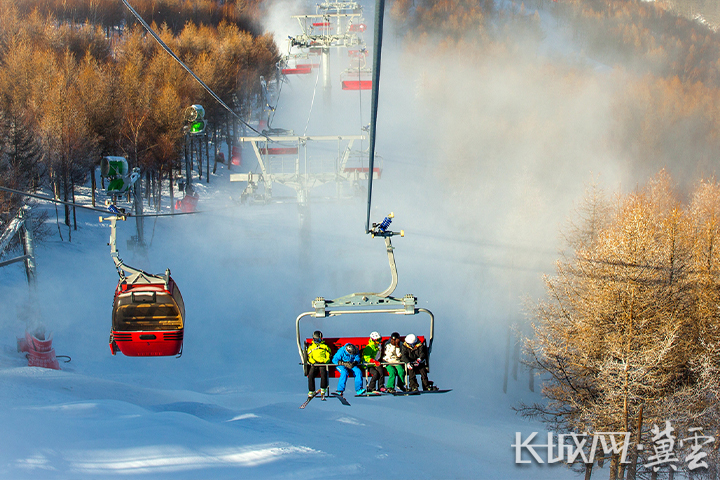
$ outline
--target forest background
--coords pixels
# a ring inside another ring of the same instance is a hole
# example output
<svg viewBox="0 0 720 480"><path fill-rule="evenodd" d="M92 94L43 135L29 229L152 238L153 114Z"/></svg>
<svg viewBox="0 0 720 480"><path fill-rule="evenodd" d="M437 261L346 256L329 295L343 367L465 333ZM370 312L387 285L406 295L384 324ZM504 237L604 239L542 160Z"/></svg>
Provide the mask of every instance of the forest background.
<svg viewBox="0 0 720 480"><path fill-rule="evenodd" d="M219 105L151 40L118 0L22 1L0 0L0 129L6 133L0 146L0 185L27 190L49 185L62 200L71 199L74 186L85 182L92 166L104 155L125 155L132 166L140 166L147 182L146 195L159 191L171 168L178 167L183 143L181 110L194 102L204 105L212 127L225 136L231 136L231 124ZM521 55L532 55L545 34L537 10L551 10L559 28L570 27L585 56L612 67L612 85L624 85L614 96L612 133L606 140L630 160L629 168L650 178L661 164L685 187L712 169L713 154L720 142L720 35L704 25L676 15L669 4L618 0L527 1L500 8L491 1L442 0L392 0L388 6L404 48L440 57L450 52L461 52L466 62L483 65L501 59L511 63ZM141 0L134 2L135 9L160 32L161 38L228 104L245 116L260 92L259 77L273 78L279 53L271 33L262 33L263 1ZM573 92L595 73L585 63L553 59L533 64L538 77L552 77L559 87ZM538 119L526 118L502 128L503 143L524 135ZM0 222L13 215L22 200L3 193L0 197Z"/></svg>
<svg viewBox="0 0 720 480"><path fill-rule="evenodd" d="M226 111L150 37L120 1L22 1L0 0L0 132L0 185L29 192L49 186L57 198L73 202L75 186L85 184L104 155L126 156L130 167L140 167L145 183L145 196L159 206L164 180L169 180L172 191L173 169L178 169L185 140L183 110L194 103L204 105L210 130L222 140L238 136L237 121ZM132 6L159 34L163 40L238 115L246 117L259 97L261 75L272 79L279 56L272 34L262 34L258 19L261 15L261 1L137 1ZM12 218L24 198L2 192L0 196L0 223ZM71 225L71 210L65 206L65 224Z"/></svg>

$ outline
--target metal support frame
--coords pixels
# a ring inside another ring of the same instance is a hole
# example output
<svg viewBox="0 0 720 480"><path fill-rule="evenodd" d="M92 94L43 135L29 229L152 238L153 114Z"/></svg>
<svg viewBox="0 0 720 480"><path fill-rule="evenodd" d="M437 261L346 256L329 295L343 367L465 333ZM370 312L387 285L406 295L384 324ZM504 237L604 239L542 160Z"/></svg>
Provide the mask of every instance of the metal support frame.
<svg viewBox="0 0 720 480"><path fill-rule="evenodd" d="M243 199L255 193L260 183L264 185L263 201L268 202L272 199L272 190L274 182L295 189L299 204L305 204L308 198L309 190L315 187L332 182L357 182L366 180L371 171L360 168L347 168L354 142L367 140L363 134L352 136L281 136L259 137L239 137L240 144L247 142L251 144L260 168L260 173L230 174L230 182L244 181L248 183L243 195ZM338 145L337 158L330 160L310 159L307 150L309 143L336 141ZM294 156L282 155L283 158L278 159L279 155L270 154L270 143L297 144L297 152ZM371 173L377 178L379 173Z"/></svg>
<svg viewBox="0 0 720 480"><path fill-rule="evenodd" d="M112 258L121 281L125 281L129 285L138 285L142 284L159 285L163 285L167 291L169 288L170 270L166 269L165 274L161 275L151 274L127 265L120 258L116 243L116 236L117 230L116 225L118 220L125 221L127 217L121 213L107 217L99 217L99 222L109 221L111 230L109 245Z"/></svg>
<svg viewBox="0 0 720 480"><path fill-rule="evenodd" d="M332 47L340 48L360 45L364 45L364 41L360 33L349 31L351 23L362 23L362 13L351 13L337 14L325 13L327 14L301 15L290 16L298 20L302 33L291 38L291 46L298 46L302 48L317 47L329 48ZM313 21L319 19L329 23L334 18L336 21L335 32L331 34L329 26L319 34L314 33Z"/></svg>
<svg viewBox="0 0 720 480"><path fill-rule="evenodd" d="M349 12L356 13L362 10L363 7L358 2L352 1L345 1L327 0L317 4L316 9L318 13L329 13L334 12L339 14Z"/></svg>
<svg viewBox="0 0 720 480"><path fill-rule="evenodd" d="M322 297L318 297L312 302L313 310L300 314L296 319L296 336L298 351L302 362L305 362L302 339L300 333L300 322L304 317L322 318L334 316L353 314L367 314L384 313L404 315L415 315L419 313L427 313L430 318L430 333L427 337L428 359L431 353L434 333L434 315L426 308L417 308L417 299L410 293L401 298L391 296L397 285L398 278L394 255L390 237L401 232L382 232L385 240L387 253L391 271L392 279L390 286L381 293L355 293L332 300L328 300Z"/></svg>
<svg viewBox="0 0 720 480"><path fill-rule="evenodd" d="M0 267L2 267L23 261L25 263L25 267L28 284L34 287L36 280L36 268L34 252L34 244L32 230L31 206L26 205L21 208L0 237L0 256L7 249L14 235L19 234L23 245L23 255L15 258L0 262Z"/></svg>

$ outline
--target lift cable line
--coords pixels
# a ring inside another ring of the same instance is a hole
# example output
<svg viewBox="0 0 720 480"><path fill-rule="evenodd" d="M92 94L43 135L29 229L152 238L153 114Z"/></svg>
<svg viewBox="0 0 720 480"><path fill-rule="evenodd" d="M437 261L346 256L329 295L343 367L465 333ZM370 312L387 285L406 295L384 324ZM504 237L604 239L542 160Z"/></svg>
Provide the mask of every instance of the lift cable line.
<svg viewBox="0 0 720 480"><path fill-rule="evenodd" d="M311 117L317 90L317 87L320 75L320 71L318 68L318 72L317 74L314 88L311 102L307 120L303 135L303 136L307 136L307 131Z"/></svg>
<svg viewBox="0 0 720 480"><path fill-rule="evenodd" d="M61 204L75 207L99 212L107 214L107 209L103 209L84 205L72 202L68 202L41 195L33 194L0 186L0 191L4 191L10 193L34 198L51 202L55 204ZM194 212L185 212L165 214L158 213L154 214L143 214L141 215L125 214L125 216L136 218L151 217L162 217L171 216L188 215L202 213L206 213L201 211L196 211Z"/></svg>
<svg viewBox="0 0 720 480"><path fill-rule="evenodd" d="M367 214L365 230L366 234L371 233L370 224L373 172L375 156L376 129L378 102L382 41L383 24L385 3L384 0L376 0L374 43L372 73L373 77L371 97L371 117L369 137L369 162L368 189Z"/></svg>
<svg viewBox="0 0 720 480"><path fill-rule="evenodd" d="M213 91L184 63L163 41L159 36L143 19L126 0L121 0L133 15L153 37L167 53L185 69L210 95L223 107L248 128L259 135L266 136L254 128L247 123L237 114Z"/></svg>

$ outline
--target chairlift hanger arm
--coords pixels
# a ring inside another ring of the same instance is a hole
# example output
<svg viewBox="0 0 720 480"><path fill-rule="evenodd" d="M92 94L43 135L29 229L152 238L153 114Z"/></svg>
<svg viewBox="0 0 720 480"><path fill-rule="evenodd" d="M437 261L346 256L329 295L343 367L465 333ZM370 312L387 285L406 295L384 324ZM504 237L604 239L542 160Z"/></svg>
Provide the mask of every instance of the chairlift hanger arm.
<svg viewBox="0 0 720 480"><path fill-rule="evenodd" d="M126 265L119 256L116 243L117 229L116 224L118 220L125 221L127 216L117 214L107 217L99 217L100 222L109 221L111 230L109 244L112 258L121 280L124 281L130 276L136 278L144 278L145 280L156 279L158 283L162 282L167 290L169 282L170 274L170 270L166 269L165 275L158 275L150 274L139 269Z"/></svg>

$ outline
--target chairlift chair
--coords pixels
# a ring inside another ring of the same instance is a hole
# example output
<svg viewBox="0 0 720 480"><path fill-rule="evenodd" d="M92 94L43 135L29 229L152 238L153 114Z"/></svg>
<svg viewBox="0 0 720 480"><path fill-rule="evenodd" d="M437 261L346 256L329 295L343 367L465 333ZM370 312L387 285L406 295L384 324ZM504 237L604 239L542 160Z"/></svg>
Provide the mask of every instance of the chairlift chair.
<svg viewBox="0 0 720 480"><path fill-rule="evenodd" d="M289 54L291 55L284 56L278 64L278 67L283 75L293 75L308 74L312 72L313 67L317 67L308 57L308 55L303 55Z"/></svg>
<svg viewBox="0 0 720 480"><path fill-rule="evenodd" d="M343 90L372 90L372 69L366 66L366 62L367 50L362 49L360 50L350 50L348 53L351 59L351 66L341 73L341 82Z"/></svg>
<svg viewBox="0 0 720 480"><path fill-rule="evenodd" d="M368 68L356 69L351 68L342 72L341 75L341 79L342 89L354 91L361 90L372 90L372 70Z"/></svg>
<svg viewBox="0 0 720 480"><path fill-rule="evenodd" d="M303 319L307 317L319 318L332 317L344 315L375 314L417 315L423 313L428 315L430 322L428 335L420 336L421 340L426 341L428 368L434 333L434 316L430 310L417 307L417 298L410 293L401 298L391 297L397 285L398 278L391 239L395 235L404 236L404 231L393 232L388 229L393 217L392 213L379 224L374 224L371 232L373 237L384 237L392 278L390 286L384 291L380 293L355 293L332 300L328 300L322 297L317 297L312 303L313 310L300 314L296 319L296 338L299 355L304 369L308 366L306 351L308 341L302 339L300 324ZM359 337L341 337L333 339L340 341L350 341Z"/></svg>

